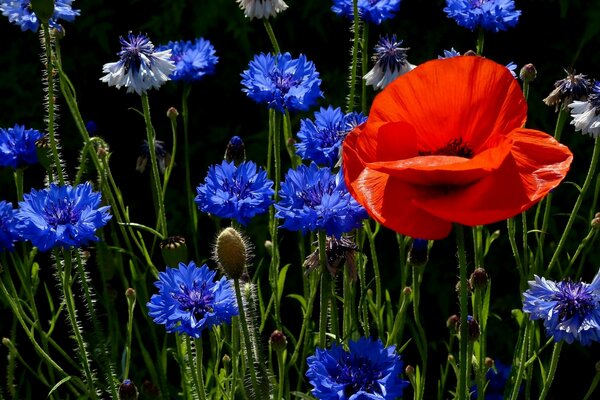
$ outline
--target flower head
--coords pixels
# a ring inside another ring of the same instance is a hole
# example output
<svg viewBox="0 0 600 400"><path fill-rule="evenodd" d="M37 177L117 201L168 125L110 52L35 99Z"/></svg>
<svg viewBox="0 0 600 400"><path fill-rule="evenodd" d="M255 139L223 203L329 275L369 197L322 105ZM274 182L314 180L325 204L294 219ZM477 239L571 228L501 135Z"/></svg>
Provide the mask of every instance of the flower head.
<svg viewBox="0 0 600 400"><path fill-rule="evenodd" d="M337 162L342 142L348 132L352 129L354 124L359 120L358 124L362 123L367 118L361 113L351 113L344 115L340 107L334 108L330 106L327 109L323 108L314 113L314 122L309 119L305 119L301 120L301 126L297 135L300 141L295 144L297 150L297 154L303 159L313 161L319 164L331 167Z"/></svg>
<svg viewBox="0 0 600 400"><path fill-rule="evenodd" d="M438 59L443 59L455 57L461 55L461 53L456 50L452 47L451 50L443 50L443 55L438 55Z"/></svg>
<svg viewBox="0 0 600 400"><path fill-rule="evenodd" d="M565 108L574 101L585 101L592 88L592 81L583 74L576 74L573 72L567 72L567 76L563 79L559 80L555 82L553 91L543 100L546 105L551 106L555 106L555 111L558 111L561 107Z"/></svg>
<svg viewBox="0 0 600 400"><path fill-rule="evenodd" d="M155 153L158 165L160 171L163 175L167 167L171 161L171 154L166 150L164 141L158 140L154 140L155 147ZM136 170L142 173L145 171L148 161L151 157L148 142L147 140L144 140L140 147L139 155L136 162Z"/></svg>
<svg viewBox="0 0 600 400"><path fill-rule="evenodd" d="M168 333L174 332L183 333L195 338L200 338L202 330L224 323L230 323L232 317L238 315L238 310L231 284L225 277L215 281L216 272L211 270L205 265L198 268L192 260L188 265L181 262L177 268L166 267L165 272L159 272L159 279L154 285L159 289L159 293L153 295L147 305L149 310L148 315L158 324L164 324Z"/></svg>
<svg viewBox="0 0 600 400"><path fill-rule="evenodd" d="M394 34L391 38L384 36L380 37L379 41L374 49L375 53L372 58L375 65L364 77L366 84L378 89L382 89L399 76L415 68L416 67L408 62L406 52L410 48L401 47L403 40L398 40Z"/></svg>
<svg viewBox="0 0 600 400"><path fill-rule="evenodd" d="M514 0L446 0L446 6L443 11L451 18L455 20L458 25L469 29L472 31L478 28L482 28L487 31L497 32L503 30L516 26L522 11L515 9Z"/></svg>
<svg viewBox="0 0 600 400"><path fill-rule="evenodd" d="M12 204L8 202L4 201L0 201L0 252L6 249L12 250L14 246L13 243L18 237L15 231L15 227L14 212Z"/></svg>
<svg viewBox="0 0 600 400"><path fill-rule="evenodd" d="M260 19L274 17L280 12L286 10L288 7L286 3L282 0L236 0L242 10L243 10L246 17L251 19L255 18Z"/></svg>
<svg viewBox="0 0 600 400"><path fill-rule="evenodd" d="M328 235L338 236L361 226L362 220L367 217L365 210L349 195L341 171L334 175L328 167L320 168L313 163L309 166L301 165L295 170L288 171L279 193L280 199L279 203L275 204L277 218L283 219L282 228L299 231L305 233L309 231L325 230Z"/></svg>
<svg viewBox="0 0 600 400"><path fill-rule="evenodd" d="M36 143L43 135L38 130L32 129L25 129L25 127L16 124L13 128L4 129L0 127L0 166L9 167L15 169L29 164L33 164L38 161Z"/></svg>
<svg viewBox="0 0 600 400"><path fill-rule="evenodd" d="M384 21L394 17L400 6L400 0L358 0L358 9L360 18L364 21L378 25ZM353 0L334 0L333 3L332 10L336 15L345 16L350 19L354 19L353 6Z"/></svg>
<svg viewBox="0 0 600 400"><path fill-rule="evenodd" d="M31 0L4 0L0 2L0 12L9 19L9 22L20 26L22 31L29 30L35 32L39 29L40 21L32 9ZM71 23L76 17L80 15L80 10L73 10L71 5L74 0L54 0L54 11L48 23L51 28L58 27L58 20L63 20Z"/></svg>
<svg viewBox="0 0 600 400"><path fill-rule="evenodd" d="M123 49L117 53L120 58L118 62L106 63L103 67L103 72L107 74L99 79L111 86L115 86L119 89L123 86L127 87L127 93L135 92L139 95L152 88L158 89L163 83L169 80L169 75L177 68L170 59L171 55L171 50L155 51L154 46L147 36L143 34L135 35L130 32L126 39L121 36L120 41Z"/></svg>
<svg viewBox="0 0 600 400"><path fill-rule="evenodd" d="M571 109L571 115L574 119L570 123L575 126L576 131L580 131L584 134L588 134L596 139L600 134L600 81L595 81L588 96L587 101L575 101L567 106Z"/></svg>
<svg viewBox="0 0 600 400"><path fill-rule="evenodd" d="M293 59L289 53L275 55L263 54L256 55L249 65L249 69L242 73L242 79L243 91L257 103L267 103L268 107L283 113L286 108L290 111L305 111L315 104L318 98L322 96L319 75L313 63L307 60L304 55L300 55L298 59Z"/></svg>
<svg viewBox="0 0 600 400"><path fill-rule="evenodd" d="M584 345L589 345L593 341L600 341L600 272L590 284L582 282L574 282L566 280L559 282L547 280L543 277L534 276L535 281L529 281L529 289L523 293L524 299L523 311L530 314L531 319L540 319L544 321L544 325L548 336L553 336L556 342L563 340L570 344L577 340Z"/></svg>
<svg viewBox="0 0 600 400"><path fill-rule="evenodd" d="M107 224L111 217L108 212L109 206L99 207L101 200L101 193L93 192L90 184L87 182L74 187L69 185L61 186L52 183L49 188L38 191L32 190L30 194L25 194L23 201L19 202L19 209L15 212L16 228L21 237L32 242L41 251L46 251L58 247L77 247L99 239L95 235L96 230Z"/></svg>
<svg viewBox="0 0 600 400"><path fill-rule="evenodd" d="M328 350L317 348L314 355L307 358L308 369L306 375L313 386L312 395L321 400L355 400L366 399L379 400L396 399L401 397L404 389L410 383L400 378L403 365L400 356L396 354L394 345L385 347L380 339L374 340L362 337L357 341L349 341L349 351L344 350L342 346L335 344Z"/></svg>
<svg viewBox="0 0 600 400"><path fill-rule="evenodd" d="M426 62L388 85L374 100L368 121L349 133L343 145L343 164L348 190L376 221L405 235L425 239L440 239L448 236L453 223L474 226L492 223L509 218L529 208L560 183L568 171L572 158L571 152L549 135L536 130L522 128L526 118L527 106L519 85L506 68L489 60L473 55Z"/></svg>
<svg viewBox="0 0 600 400"><path fill-rule="evenodd" d="M185 41L169 42L168 44L158 47L157 51L171 50L171 60L175 65L176 69L171 73L170 78L174 81L183 81L189 83L198 81L206 75L214 73L218 58L215 54L215 50L213 46L209 41L202 38L199 38L193 41Z"/></svg>
<svg viewBox="0 0 600 400"><path fill-rule="evenodd" d="M358 247L351 237L342 235L339 239L334 236L326 236L326 267L334 279L340 270L346 264L351 278L355 281L357 277L355 257ZM318 247L305 259L303 266L309 271L313 270L320 267L320 258L318 244L318 240L312 244Z"/></svg>
<svg viewBox="0 0 600 400"><path fill-rule="evenodd" d="M197 186L197 195L194 200L201 211L212 214L221 218L232 218L245 226L255 215L265 213L273 202L272 197L274 193L272 181L268 179L265 171L261 168L257 168L256 164L250 161L241 163L238 167L232 162L224 161L220 164L211 166L203 184Z"/></svg>

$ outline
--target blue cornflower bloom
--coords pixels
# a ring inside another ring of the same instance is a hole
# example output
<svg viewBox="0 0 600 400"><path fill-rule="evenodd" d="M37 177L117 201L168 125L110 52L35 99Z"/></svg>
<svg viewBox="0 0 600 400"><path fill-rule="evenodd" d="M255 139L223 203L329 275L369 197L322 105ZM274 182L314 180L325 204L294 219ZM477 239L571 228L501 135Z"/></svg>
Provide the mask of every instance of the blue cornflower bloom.
<svg viewBox="0 0 600 400"><path fill-rule="evenodd" d="M355 400L370 399L393 400L401 397L404 389L410 383L400 377L403 366L400 355L396 354L394 345L385 347L380 339L374 340L362 337L357 341L350 341L348 345L349 351L344 350L341 345L335 344L328 350L317 348L314 355L307 358L308 369L306 375L313 386L312 394L319 400Z"/></svg>
<svg viewBox="0 0 600 400"><path fill-rule="evenodd" d="M0 253L5 249L12 250L13 248L13 242L19 237L16 233L15 228L14 212L12 204L8 202L4 201L0 201Z"/></svg>
<svg viewBox="0 0 600 400"><path fill-rule="evenodd" d="M494 361L494 367L489 369L486 373L487 384L485 392L485 400L504 400L504 391L510 375L512 367L511 365L507 365L499 361ZM478 397L477 385L471 386L470 397L472 400L476 400Z"/></svg>
<svg viewBox="0 0 600 400"><path fill-rule="evenodd" d="M358 0L357 4L360 18L364 21L378 25L386 20L394 17L400 6L400 0ZM345 16L350 19L354 19L353 6L353 0L334 0L333 2L332 11L338 15Z"/></svg>
<svg viewBox="0 0 600 400"><path fill-rule="evenodd" d="M575 130L596 138L600 135L600 81L595 81L591 88L587 97L587 101L580 101L576 100L567 106L571 109L571 115L574 119L570 123L575 126Z"/></svg>
<svg viewBox="0 0 600 400"><path fill-rule="evenodd" d="M593 81L583 74L577 74L573 71L564 71L568 74L565 78L555 82L553 91L543 100L546 105L551 106L555 106L555 111L558 111L560 107L565 108L574 101L585 101L593 86L592 82Z"/></svg>
<svg viewBox="0 0 600 400"><path fill-rule="evenodd" d="M61 186L52 183L49 188L38 191L32 190L30 194L25 194L15 214L16 228L19 234L23 239L28 240L41 251L46 251L58 247L77 247L99 239L95 235L96 230L107 224L111 217L108 212L109 206L99 207L101 200L101 193L93 192L90 183L86 182L75 187L69 185Z"/></svg>
<svg viewBox="0 0 600 400"><path fill-rule="evenodd" d="M139 96L151 88L157 89L165 82L169 79L169 75L176 69L175 65L171 60L171 50L156 51L154 46L147 36L143 34L135 35L130 32L127 39L120 37L120 42L122 46L121 51L117 53L120 58L118 62L106 63L103 67L103 72L108 74L99 79L111 86L115 86L119 89L123 86L127 87L127 93L136 92Z"/></svg>
<svg viewBox="0 0 600 400"><path fill-rule="evenodd" d="M165 272L159 272L159 279L154 285L159 289L159 293L153 295L147 305L149 310L148 315L158 324L164 324L167 332L185 333L191 337L200 338L202 330L224 323L230 323L232 317L238 315L238 309L231 283L225 277L215 280L216 271L210 270L205 264L198 268L192 260L188 265L180 262L178 268L167 267Z"/></svg>
<svg viewBox="0 0 600 400"><path fill-rule="evenodd" d="M263 53L256 55L249 65L249 69L241 73L242 79L243 91L257 103L267 103L268 107L283 113L286 109L290 111L305 111L315 104L317 99L323 95L320 89L321 80L313 62L307 60L304 55L300 55L298 59L293 59L289 52L273 55Z"/></svg>
<svg viewBox="0 0 600 400"><path fill-rule="evenodd" d="M0 166L9 167L16 169L25 165L37 163L38 161L36 146L36 141L40 139L42 135L38 130L32 129L25 129L25 127L16 124L13 128L4 129L0 127Z"/></svg>
<svg viewBox="0 0 600 400"><path fill-rule="evenodd" d="M31 4L31 0L25 0L7 1L0 1L0 12L9 19L9 22L20 26L22 31L30 30L34 32L38 31L40 25L40 21L32 9ZM80 15L80 10L76 10L72 9L73 0L55 0L54 5L54 12L48 23L51 28L59 28L58 20L63 20L71 23L76 17Z"/></svg>
<svg viewBox="0 0 600 400"><path fill-rule="evenodd" d="M197 195L194 200L201 211L223 218L232 218L245 226L255 215L265 213L273 202L272 197L274 195L273 182L267 178L266 172L261 168L257 168L256 164L250 161L241 163L236 167L235 162L223 160L221 164L211 166L203 184L197 186Z"/></svg>
<svg viewBox="0 0 600 400"><path fill-rule="evenodd" d="M327 109L323 108L314 113L314 122L309 119L302 119L300 129L297 135L300 140L295 146L298 154L302 159L307 160L314 161L315 163L331 167L338 161L341 144L348 132L352 129L352 125L359 121L364 122L367 118L361 113L354 112L344 115L340 107L334 108L330 106Z"/></svg>
<svg viewBox="0 0 600 400"><path fill-rule="evenodd" d="M392 35L392 37L386 36L381 36L377 44L374 49L375 53L372 58L375 64L373 68L363 77L368 85L370 85L377 89L382 89L398 77L415 68L416 67L408 62L406 53L409 48L401 47L403 40L397 40L396 35Z"/></svg>
<svg viewBox="0 0 600 400"><path fill-rule="evenodd" d="M524 292L524 300L523 311L530 314L531 320L542 319L548 336L552 335L557 342L563 340L570 344L576 340L587 346L593 341L600 341L600 273L594 277L592 283L574 282L566 280L559 282L550 281L542 277L534 276L535 280L529 282L529 289Z"/></svg>
<svg viewBox="0 0 600 400"><path fill-rule="evenodd" d="M174 61L176 68L169 77L174 81L183 81L189 83L200 80L206 75L214 73L218 58L215 54L215 50L213 45L209 41L202 38L199 38L193 41L179 41L175 42L171 41L168 44L157 47L157 51L171 50L171 61Z"/></svg>
<svg viewBox="0 0 600 400"><path fill-rule="evenodd" d="M455 57L461 55L460 52L459 52L452 47L451 50L443 50L443 55L438 55L438 59L443 59Z"/></svg>
<svg viewBox="0 0 600 400"><path fill-rule="evenodd" d="M503 30L513 27L517 24L521 11L515 9L514 0L446 0L446 6L443 11L451 18L455 20L458 25L469 29L472 31L480 27L487 31L497 32Z"/></svg>
<svg viewBox="0 0 600 400"><path fill-rule="evenodd" d="M309 166L301 165L295 170L289 170L279 192L280 200L275 206L276 210L276 218L284 219L281 227L290 230L305 232L319 230L325 230L327 235L339 237L343 234L361 226L362 220L368 217L363 207L357 203L347 190L342 172L333 175L329 167L319 168L314 162Z"/></svg>
<svg viewBox="0 0 600 400"><path fill-rule="evenodd" d="M251 19L256 18L261 19L265 18L274 17L280 12L286 10L288 7L286 3L282 0L236 0L240 7L243 10L246 17Z"/></svg>

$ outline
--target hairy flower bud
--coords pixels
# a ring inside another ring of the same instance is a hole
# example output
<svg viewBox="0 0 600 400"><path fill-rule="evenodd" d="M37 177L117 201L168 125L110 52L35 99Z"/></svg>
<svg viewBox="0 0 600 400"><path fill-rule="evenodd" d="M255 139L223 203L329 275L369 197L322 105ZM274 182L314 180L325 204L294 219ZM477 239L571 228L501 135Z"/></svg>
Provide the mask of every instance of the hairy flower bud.
<svg viewBox="0 0 600 400"><path fill-rule="evenodd" d="M214 259L226 275L230 278L235 279L239 279L245 271L247 262L249 257L248 252L248 245L246 241L238 231L232 227L228 227L222 231L218 236L214 248Z"/></svg>
<svg viewBox="0 0 600 400"><path fill-rule="evenodd" d="M520 73L519 75L522 81L526 82L530 82L534 80L537 76L537 71L534 65L530 63L528 63L521 68Z"/></svg>

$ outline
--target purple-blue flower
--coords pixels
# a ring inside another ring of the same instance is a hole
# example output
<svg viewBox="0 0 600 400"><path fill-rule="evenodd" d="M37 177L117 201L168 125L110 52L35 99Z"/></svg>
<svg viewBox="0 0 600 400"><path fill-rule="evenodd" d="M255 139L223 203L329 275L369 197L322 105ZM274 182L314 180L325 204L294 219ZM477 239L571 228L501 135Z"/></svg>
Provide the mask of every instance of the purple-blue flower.
<svg viewBox="0 0 600 400"><path fill-rule="evenodd" d="M348 192L341 171L335 174L328 167L320 168L314 163L309 166L301 165L295 170L289 170L279 192L280 200L275 206L276 210L276 217L283 220L281 227L289 230L306 232L311 231L324 230L327 235L339 237L343 234L361 226L363 219L367 218L367 213Z"/></svg>
<svg viewBox="0 0 600 400"><path fill-rule="evenodd" d="M360 18L364 21L378 25L386 20L394 17L400 6L400 0L358 0L357 4ZM350 19L354 19L353 6L353 0L334 0L333 2L332 11L338 15L345 16Z"/></svg>
<svg viewBox="0 0 600 400"><path fill-rule="evenodd" d="M446 6L443 10L448 16L456 21L458 25L469 29L472 31L478 28L482 28L487 31L497 32L503 30L513 27L517 24L521 11L515 9L514 0L446 0Z"/></svg>
<svg viewBox="0 0 600 400"><path fill-rule="evenodd" d="M18 237L15 231L15 227L14 212L12 204L8 202L4 201L0 201L0 252L6 249L12 250L14 246L13 243Z"/></svg>
<svg viewBox="0 0 600 400"><path fill-rule="evenodd" d="M584 134L588 134L596 139L600 134L600 81L594 81L587 97L587 101L580 101L576 100L567 105L571 110L571 115L573 118L570 125L574 125L576 131L580 131Z"/></svg>
<svg viewBox="0 0 600 400"><path fill-rule="evenodd" d="M157 51L171 50L171 61L174 62L176 69L171 73L170 78L174 81L183 81L189 83L198 81L206 75L214 73L218 58L215 54L215 50L213 46L209 41L202 38L199 38L193 41L171 41L165 45L157 47Z"/></svg>
<svg viewBox="0 0 600 400"><path fill-rule="evenodd" d="M111 218L108 206L99 207L101 202L101 193L93 192L90 184L87 182L74 187L69 185L59 186L52 183L49 188L37 191L33 189L30 194L25 194L15 214L16 230L23 239L28 240L41 251L46 251L58 247L78 247L86 244L91 241L97 241L96 230L106 225Z"/></svg>
<svg viewBox="0 0 600 400"><path fill-rule="evenodd" d="M235 163L224 160L221 164L211 166L203 184L197 186L197 195L194 200L202 212L209 213L222 218L232 218L245 226L255 215L265 213L273 202L272 198L274 194L273 183L267 176L265 171L261 168L257 168L256 164L250 161L241 163L236 167Z"/></svg>
<svg viewBox="0 0 600 400"><path fill-rule="evenodd" d="M242 79L243 91L253 100L258 103L266 103L268 107L283 113L286 109L290 111L305 111L316 104L318 98L323 95L320 89L321 80L313 62L307 60L305 56L301 55L296 60L287 52L282 54L272 55L263 53L256 55L249 65L249 69L241 73Z"/></svg>
<svg viewBox="0 0 600 400"><path fill-rule="evenodd" d="M591 284L566 280L559 282L547 280L543 277L534 276L535 281L529 281L529 289L523 293L524 299L523 311L529 314L532 320L540 319L544 321L544 325L548 336L553 336L556 342L563 340L570 344L577 340L584 345L588 345L595 341L600 341L600 272L594 278Z"/></svg>
<svg viewBox="0 0 600 400"><path fill-rule="evenodd" d="M159 289L159 293L153 295L147 305L149 315L155 323L165 325L167 332L185 333L191 337L199 338L203 330L224 323L230 323L232 317L238 315L238 309L231 283L225 277L215 280L216 271L210 270L205 264L198 268L192 260L188 265L182 263L176 268L167 267L165 271L159 273L159 279L154 285Z"/></svg>
<svg viewBox="0 0 600 400"><path fill-rule="evenodd" d="M403 40L397 40L396 34L391 36L381 36L377 44L374 48L375 52L372 58L375 63L374 67L363 77L368 85L370 85L377 89L382 89L398 77L415 68L415 65L410 64L407 60L407 51L410 48L402 47Z"/></svg>
<svg viewBox="0 0 600 400"><path fill-rule="evenodd" d="M42 135L38 130L32 129L25 129L25 127L15 124L14 128L0 128L0 166L9 167L16 169L23 166L37 163L38 161L36 145L36 141L40 139Z"/></svg>
<svg viewBox="0 0 600 400"><path fill-rule="evenodd" d="M20 26L22 31L30 30L34 32L38 31L40 25L40 21L32 9L31 4L31 0L17 0L9 1L5 0L0 2L0 12L9 19L9 22ZM54 12L48 23L50 27L58 28L59 24L58 20L63 20L71 23L76 17L80 15L80 10L73 10L72 7L73 0L55 0L54 5Z"/></svg>
<svg viewBox="0 0 600 400"><path fill-rule="evenodd" d="M318 400L393 400L402 397L404 388L408 386L409 382L401 378L403 363L394 346L385 347L380 339L374 340L362 337L357 341L350 341L346 350L340 345L334 343L330 349L316 349L315 354L307 358L308 369L306 375L313 387L312 393Z"/></svg>
<svg viewBox="0 0 600 400"><path fill-rule="evenodd" d="M298 154L302 159L312 161L318 164L333 167L339 159L339 154L342 141L352 127L366 121L367 118L361 113L354 112L344 115L340 107L334 108L330 106L327 108L320 108L320 110L314 113L314 122L309 119L305 119L301 120L300 130L297 135L299 140L295 145Z"/></svg>

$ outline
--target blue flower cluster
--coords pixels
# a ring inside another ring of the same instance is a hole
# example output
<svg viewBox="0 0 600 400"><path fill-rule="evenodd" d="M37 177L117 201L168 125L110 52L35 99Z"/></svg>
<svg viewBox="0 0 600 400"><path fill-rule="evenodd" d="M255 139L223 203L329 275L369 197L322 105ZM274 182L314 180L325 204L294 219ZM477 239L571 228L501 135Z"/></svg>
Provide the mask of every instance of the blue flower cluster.
<svg viewBox="0 0 600 400"><path fill-rule="evenodd" d="M213 46L209 41L202 38L199 38L193 41L171 41L165 45L157 47L157 51L171 50L171 59L174 63L176 68L169 77L174 81L183 81L189 83L198 81L206 75L214 73L218 58L215 54L215 50Z"/></svg>
<svg viewBox="0 0 600 400"><path fill-rule="evenodd" d="M5 201L0 201L0 252L6 249L12 250L14 246L13 243L17 238L15 228L14 212L12 204Z"/></svg>
<svg viewBox="0 0 600 400"><path fill-rule="evenodd" d="M318 164L333 167L338 161L341 145L348 132L356 126L365 121L368 118L361 113L352 112L345 115L338 106L336 109L330 106L327 109L323 108L314 113L314 122L309 119L302 119L300 129L297 135L300 141L295 146L298 154L302 159L312 161Z"/></svg>
<svg viewBox="0 0 600 400"><path fill-rule="evenodd" d="M534 276L535 280L529 282L530 288L523 294L524 298L523 311L530 314L530 318L535 320L539 319L543 320L548 336L553 336L556 342L563 340L570 344L577 340L584 345L588 345L595 341L600 341L600 273L598 273L590 284L582 282L563 281L557 282Z"/></svg>
<svg viewBox="0 0 600 400"><path fill-rule="evenodd" d="M159 272L159 279L154 285L159 289L159 293L153 295L147 305L149 310L148 315L153 318L155 323L165 325L167 332L185 333L191 337L199 338L203 330L224 323L230 323L232 317L238 315L238 310L231 284L225 277L215 280L216 271L211 271L205 264L198 268L192 260L188 265L182 263L176 268L167 267L165 272Z"/></svg>
<svg viewBox="0 0 600 400"><path fill-rule="evenodd" d="M521 14L521 11L515 9L514 0L446 0L446 6L443 10L448 16L456 21L458 25L473 30L481 28L487 31L496 32L507 29L516 25Z"/></svg>
<svg viewBox="0 0 600 400"><path fill-rule="evenodd" d="M339 237L343 234L361 226L362 220L368 217L364 208L351 196L346 187L341 169L337 174L333 174L329 167L319 168L314 162L309 166L301 165L295 170L289 170L279 192L280 200L275 206L276 210L276 218L283 219L281 227L289 230L306 232L320 230L325 230L327 235Z"/></svg>
<svg viewBox="0 0 600 400"><path fill-rule="evenodd" d="M9 19L10 22L19 26L23 32L29 30L34 32L38 31L40 24L39 20L31 6L31 0L27 0L7 1L0 1L0 12ZM51 28L59 28L59 20L63 20L71 23L76 17L80 15L80 10L73 10L72 7L73 0L54 0L54 12L48 23Z"/></svg>
<svg viewBox="0 0 600 400"><path fill-rule="evenodd" d="M10 167L15 169L30 164L37 163L38 160L36 148L36 141L40 139L42 135L38 130L32 129L25 129L25 127L16 124L13 128L4 129L0 127L0 166Z"/></svg>
<svg viewBox="0 0 600 400"><path fill-rule="evenodd" d="M287 52L282 54L272 55L263 53L256 55L249 65L249 69L241 73L242 79L243 91L253 100L258 103L267 103L268 107L283 113L286 109L290 111L305 111L315 104L318 98L323 95L320 89L321 80L313 62L307 60L305 56L301 55L296 60Z"/></svg>
<svg viewBox="0 0 600 400"><path fill-rule="evenodd" d="M384 21L394 17L400 6L400 0L358 0L357 4L360 18L364 21L378 25ZM350 19L354 19L353 6L353 0L334 0L333 2L332 11L338 15L345 16Z"/></svg>
<svg viewBox="0 0 600 400"><path fill-rule="evenodd" d="M391 400L401 398L404 388L408 386L409 382L401 378L403 363L400 356L395 353L395 346L385 347L381 341L363 337L356 341L349 341L349 351L344 350L342 346L335 344L328 350L317 348L315 354L307 358L308 369L306 375L313 386L312 395L321 400L360 400L364 399L381 400Z"/></svg>
<svg viewBox="0 0 600 400"><path fill-rule="evenodd" d="M257 168L256 164L252 162L242 162L237 168L233 161L229 162L225 160L219 165L211 166L203 184L198 186L195 201L201 211L212 214L221 218L232 218L245 226L255 215L265 213L273 202L272 197L274 195L273 182L267 178L266 172L262 169Z"/></svg>

